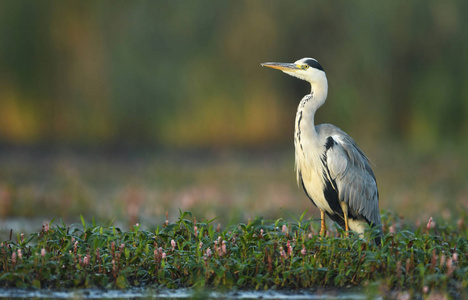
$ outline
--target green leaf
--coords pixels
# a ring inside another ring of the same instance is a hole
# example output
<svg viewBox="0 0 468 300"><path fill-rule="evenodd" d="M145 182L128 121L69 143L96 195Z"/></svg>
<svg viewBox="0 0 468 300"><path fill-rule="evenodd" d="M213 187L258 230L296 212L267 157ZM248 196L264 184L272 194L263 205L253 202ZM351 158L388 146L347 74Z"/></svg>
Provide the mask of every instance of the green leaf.
<svg viewBox="0 0 468 300"><path fill-rule="evenodd" d="M307 208L301 216L300 215L299 222L302 222L303 219L308 211L308 210Z"/></svg>
<svg viewBox="0 0 468 300"><path fill-rule="evenodd" d="M87 227L86 229L86 223L82 214L80 214L80 217L82 225L85 231L86 231Z"/></svg>
<svg viewBox="0 0 468 300"><path fill-rule="evenodd" d="M123 289L127 287L128 287L128 283L126 279L123 275L119 275L117 278L116 283L116 287L121 288L119 289Z"/></svg>
<svg viewBox="0 0 468 300"><path fill-rule="evenodd" d="M35 279L32 281L32 283L33 287L37 289L41 289L41 282L39 280Z"/></svg>

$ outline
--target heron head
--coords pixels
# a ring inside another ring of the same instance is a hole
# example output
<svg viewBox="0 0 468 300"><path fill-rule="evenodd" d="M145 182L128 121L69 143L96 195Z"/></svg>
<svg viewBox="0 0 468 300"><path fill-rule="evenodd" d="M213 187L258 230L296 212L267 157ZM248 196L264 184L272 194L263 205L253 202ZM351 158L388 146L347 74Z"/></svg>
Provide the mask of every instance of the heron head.
<svg viewBox="0 0 468 300"><path fill-rule="evenodd" d="M318 62L316 59L310 58L303 58L293 63L287 63L269 62L260 64L263 66L272 68L280 70L287 74L309 82L312 84L326 80L326 76L322 66Z"/></svg>

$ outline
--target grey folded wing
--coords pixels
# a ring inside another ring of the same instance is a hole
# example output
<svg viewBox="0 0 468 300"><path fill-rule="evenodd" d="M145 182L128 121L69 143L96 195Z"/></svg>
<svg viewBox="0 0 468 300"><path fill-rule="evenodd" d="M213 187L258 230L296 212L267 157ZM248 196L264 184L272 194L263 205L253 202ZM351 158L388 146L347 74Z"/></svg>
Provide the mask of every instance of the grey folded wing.
<svg viewBox="0 0 468 300"><path fill-rule="evenodd" d="M350 137L337 135L329 137L327 142L326 161L329 174L334 183L334 188L337 190L339 199L348 204L349 211L354 217L359 219L364 218L369 224L381 226L378 202L378 192L376 180L367 158Z"/></svg>

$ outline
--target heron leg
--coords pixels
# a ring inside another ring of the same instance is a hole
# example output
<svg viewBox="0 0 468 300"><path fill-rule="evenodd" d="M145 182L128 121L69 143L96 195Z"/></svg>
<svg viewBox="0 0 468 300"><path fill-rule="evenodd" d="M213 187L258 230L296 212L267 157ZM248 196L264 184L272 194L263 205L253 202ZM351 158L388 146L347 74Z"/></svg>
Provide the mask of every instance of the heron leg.
<svg viewBox="0 0 468 300"><path fill-rule="evenodd" d="M344 202L340 202L342 210L343 210L345 225L346 236L348 236L349 227L348 224L348 208L347 204L343 201Z"/></svg>
<svg viewBox="0 0 468 300"><path fill-rule="evenodd" d="M326 230L325 215L325 211L321 210L320 209L321 215L321 224L320 235L325 236L326 234Z"/></svg>

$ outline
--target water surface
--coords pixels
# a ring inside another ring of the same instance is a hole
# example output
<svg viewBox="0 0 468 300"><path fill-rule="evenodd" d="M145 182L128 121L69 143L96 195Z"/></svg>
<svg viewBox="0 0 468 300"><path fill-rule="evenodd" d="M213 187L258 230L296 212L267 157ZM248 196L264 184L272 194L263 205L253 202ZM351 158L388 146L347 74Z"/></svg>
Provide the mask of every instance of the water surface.
<svg viewBox="0 0 468 300"><path fill-rule="evenodd" d="M335 290L329 291L240 291L216 292L218 291L196 291L189 289L165 289L161 290L142 288L137 288L122 290L81 289L79 290L65 290L61 291L44 289L40 290L20 289L10 289L2 288L0 291L0 298L15 299L189 299L193 298L202 299L279 299L284 300L319 299L350 299L354 300L369 299L365 294L357 292L339 291ZM383 299L379 297L376 299Z"/></svg>

